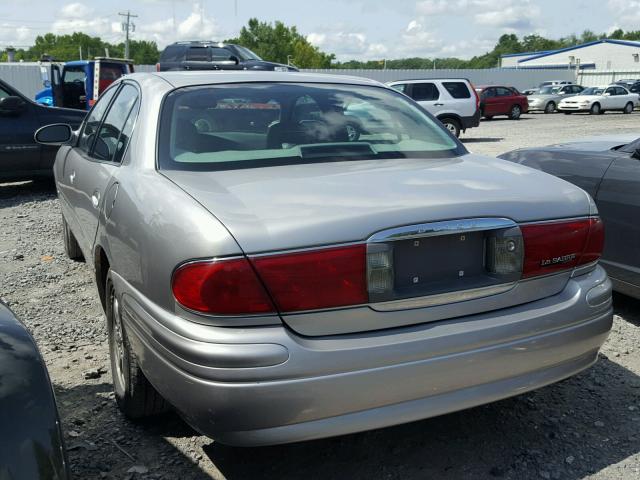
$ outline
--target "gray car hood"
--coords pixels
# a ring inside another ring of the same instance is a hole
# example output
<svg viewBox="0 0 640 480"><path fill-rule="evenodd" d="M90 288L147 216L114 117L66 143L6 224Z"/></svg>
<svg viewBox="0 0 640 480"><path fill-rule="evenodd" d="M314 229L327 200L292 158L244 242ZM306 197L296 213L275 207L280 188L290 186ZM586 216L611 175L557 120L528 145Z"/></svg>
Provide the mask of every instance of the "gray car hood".
<svg viewBox="0 0 640 480"><path fill-rule="evenodd" d="M320 163L208 172L166 171L162 172L213 214L224 224L246 253L263 252L364 240L377 231L392 227L448 219L479 217L507 217L520 222L585 215L590 211L587 194L573 185L545 173L506 161L469 154L459 157L444 159L401 159Z"/></svg>

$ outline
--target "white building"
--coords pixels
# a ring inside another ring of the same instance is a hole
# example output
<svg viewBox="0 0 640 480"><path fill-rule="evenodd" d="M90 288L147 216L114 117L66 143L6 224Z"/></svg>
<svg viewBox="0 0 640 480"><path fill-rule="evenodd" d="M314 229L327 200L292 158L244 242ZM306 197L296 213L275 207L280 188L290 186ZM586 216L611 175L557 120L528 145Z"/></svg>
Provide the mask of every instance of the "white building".
<svg viewBox="0 0 640 480"><path fill-rule="evenodd" d="M501 68L544 68L567 69L571 68L605 70L615 70L619 71L640 69L640 42L627 41L610 39L604 39L558 50L501 55Z"/></svg>

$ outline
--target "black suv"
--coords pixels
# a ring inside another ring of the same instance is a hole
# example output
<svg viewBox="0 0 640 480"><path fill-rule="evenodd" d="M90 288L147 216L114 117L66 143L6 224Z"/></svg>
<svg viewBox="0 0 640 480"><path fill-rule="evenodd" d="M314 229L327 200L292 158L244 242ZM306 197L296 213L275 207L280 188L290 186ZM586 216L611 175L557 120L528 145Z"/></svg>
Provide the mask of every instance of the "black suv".
<svg viewBox="0 0 640 480"><path fill-rule="evenodd" d="M248 49L238 45L204 41L185 41L177 42L167 46L161 54L159 62L156 66L157 71L196 70L256 70L279 71L298 71L296 67L265 61Z"/></svg>

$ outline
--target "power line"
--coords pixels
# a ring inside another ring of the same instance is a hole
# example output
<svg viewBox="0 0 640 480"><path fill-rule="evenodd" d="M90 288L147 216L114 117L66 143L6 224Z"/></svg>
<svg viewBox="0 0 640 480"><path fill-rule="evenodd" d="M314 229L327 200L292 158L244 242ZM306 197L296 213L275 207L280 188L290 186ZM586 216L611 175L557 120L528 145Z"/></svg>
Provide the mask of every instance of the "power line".
<svg viewBox="0 0 640 480"><path fill-rule="evenodd" d="M122 27L125 32L125 51L124 55L125 59L129 59L129 40L130 32L135 31L135 23L131 22L131 18L137 18L138 16L130 13L129 9L126 13L119 12L118 15L126 17L126 21L122 23Z"/></svg>

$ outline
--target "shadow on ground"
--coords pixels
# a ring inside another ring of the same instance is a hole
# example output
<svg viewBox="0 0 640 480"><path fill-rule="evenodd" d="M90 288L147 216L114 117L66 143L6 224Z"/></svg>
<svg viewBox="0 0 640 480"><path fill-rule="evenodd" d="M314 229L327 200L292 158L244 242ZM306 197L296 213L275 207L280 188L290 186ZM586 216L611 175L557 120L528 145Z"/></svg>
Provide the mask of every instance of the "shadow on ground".
<svg viewBox="0 0 640 480"><path fill-rule="evenodd" d="M32 202L52 199L56 197L56 193L55 184L52 178L45 178L32 181L8 183L2 183L0 180L0 208L19 206L18 205Z"/></svg>

